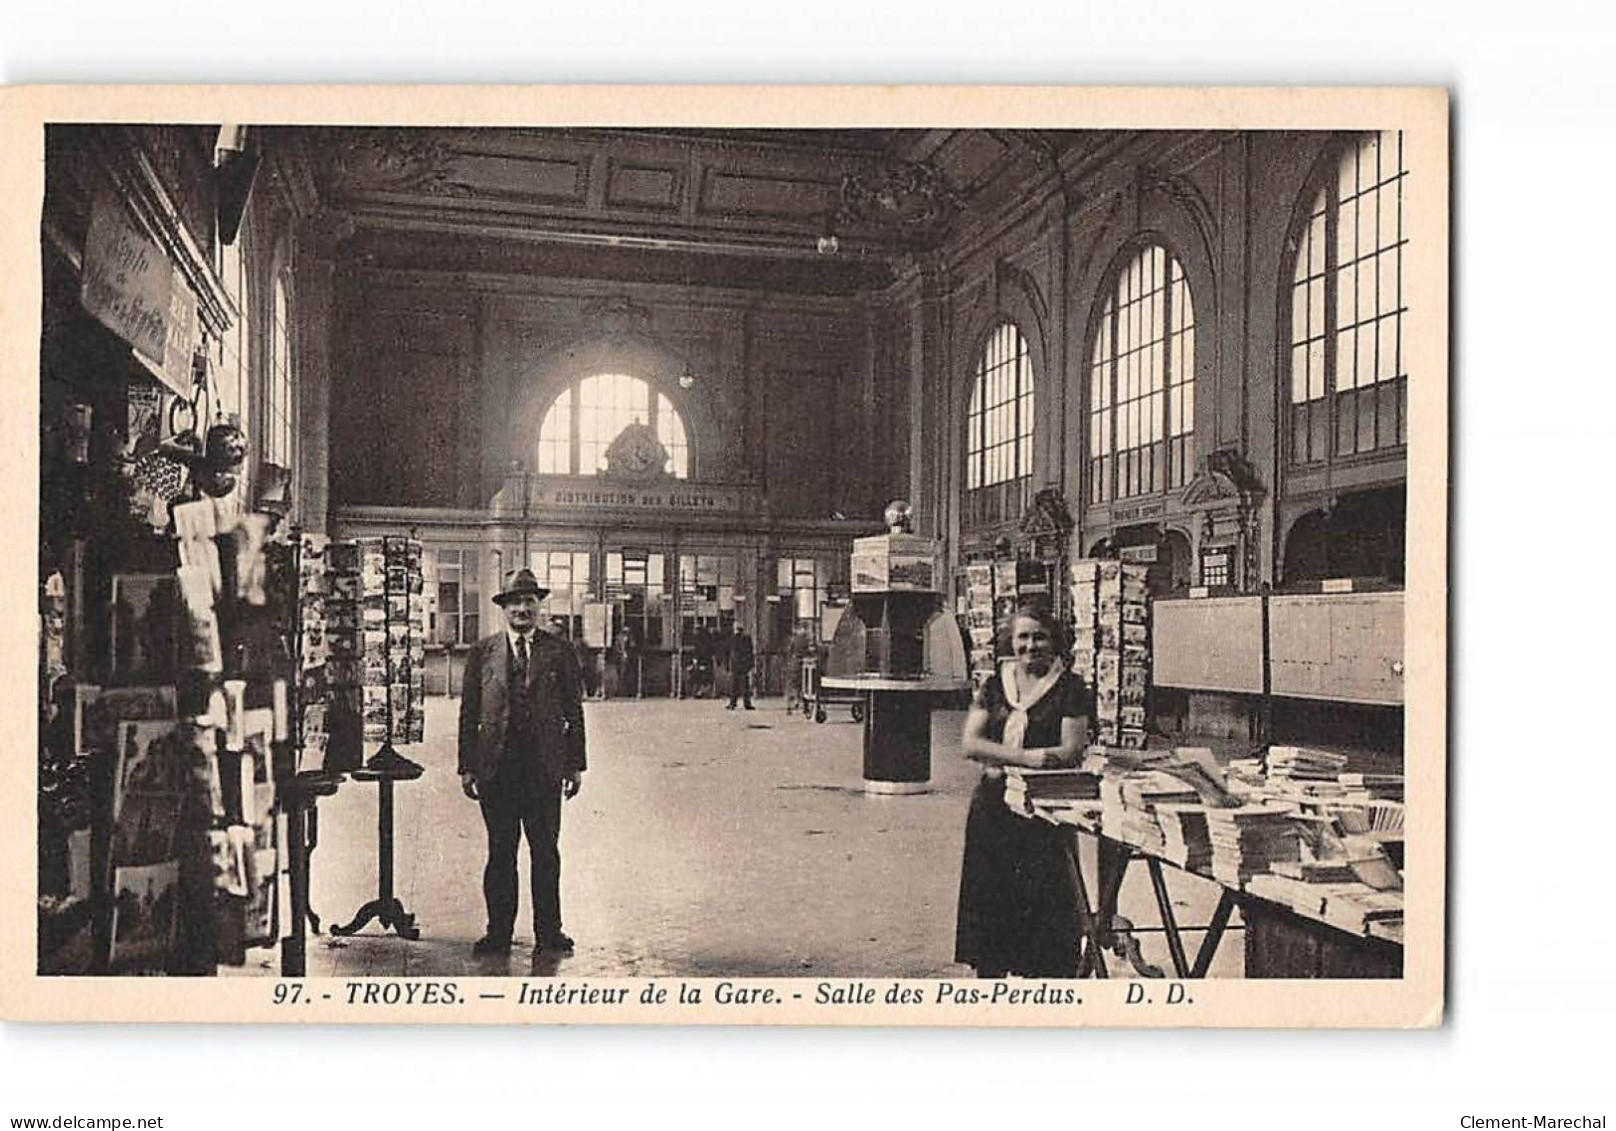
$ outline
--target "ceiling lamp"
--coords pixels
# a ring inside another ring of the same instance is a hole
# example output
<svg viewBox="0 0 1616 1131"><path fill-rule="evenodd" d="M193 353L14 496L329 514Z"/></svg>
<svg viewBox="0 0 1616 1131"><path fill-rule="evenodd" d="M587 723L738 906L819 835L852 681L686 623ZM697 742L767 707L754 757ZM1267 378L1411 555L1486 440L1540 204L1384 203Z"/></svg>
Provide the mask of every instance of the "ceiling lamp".
<svg viewBox="0 0 1616 1131"><path fill-rule="evenodd" d="M693 387L696 382L696 376L689 362L686 361L682 370L677 379L678 386L684 390L688 390Z"/></svg>

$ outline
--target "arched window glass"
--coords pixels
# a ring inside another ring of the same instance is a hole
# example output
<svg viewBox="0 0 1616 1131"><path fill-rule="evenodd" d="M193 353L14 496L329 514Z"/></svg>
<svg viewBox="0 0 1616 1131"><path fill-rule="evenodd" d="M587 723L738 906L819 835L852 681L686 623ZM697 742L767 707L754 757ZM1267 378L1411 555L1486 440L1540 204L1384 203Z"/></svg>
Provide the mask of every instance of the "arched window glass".
<svg viewBox="0 0 1616 1131"><path fill-rule="evenodd" d="M1291 386L1290 453L1293 463L1315 463L1407 444L1407 360L1404 329L1403 255L1407 240L1403 211L1403 187L1406 174L1401 132L1388 131L1365 136L1343 153L1335 175L1318 190L1298 239L1292 276L1290 352Z"/></svg>
<svg viewBox="0 0 1616 1131"><path fill-rule="evenodd" d="M689 446L684 422L667 396L654 390L645 380L626 374L608 373L586 377L559 393L544 416L538 438L538 471L542 474L596 475L605 468L605 451L627 425L636 422L649 424L669 454L663 470L677 478L689 477Z"/></svg>
<svg viewBox="0 0 1616 1131"><path fill-rule="evenodd" d="M1113 293L1107 298L1091 352L1089 423L1089 502L1095 503L1178 488L1187 483L1195 464L1194 308L1187 280L1180 262L1159 245L1142 249L1119 273Z"/></svg>
<svg viewBox="0 0 1616 1131"><path fill-rule="evenodd" d="M1031 476L1034 397L1034 380L1026 341L1014 324L1006 322L994 329L977 364L967 416L966 465L966 487L968 491Z"/></svg>

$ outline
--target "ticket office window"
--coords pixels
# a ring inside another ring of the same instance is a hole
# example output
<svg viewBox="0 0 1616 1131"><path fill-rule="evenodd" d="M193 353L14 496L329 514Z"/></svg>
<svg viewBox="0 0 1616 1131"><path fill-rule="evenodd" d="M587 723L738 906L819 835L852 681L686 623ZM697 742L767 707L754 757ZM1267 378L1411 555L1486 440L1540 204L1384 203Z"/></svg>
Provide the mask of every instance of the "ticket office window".
<svg viewBox="0 0 1616 1131"><path fill-rule="evenodd" d="M432 566L435 578L436 609L430 611L431 622L428 627L428 636L434 643L447 646L466 645L475 642L481 634L480 551L473 549L440 549L432 551L434 558Z"/></svg>
<svg viewBox="0 0 1616 1131"><path fill-rule="evenodd" d="M726 554L698 554L680 555L679 579L683 646L692 647L695 631L700 627L717 636L728 635L735 622L735 603L739 565L738 556Z"/></svg>
<svg viewBox="0 0 1616 1131"><path fill-rule="evenodd" d="M529 567L534 573L539 585L551 591L541 607L541 618L547 620L569 640L582 637L584 606L589 602L592 582L592 557L589 552L565 549L543 549L529 552Z"/></svg>
<svg viewBox="0 0 1616 1131"><path fill-rule="evenodd" d="M607 552L605 562L607 590L615 598L614 639L626 632L630 648L664 647L664 610L666 558L662 553L625 549Z"/></svg>
<svg viewBox="0 0 1616 1131"><path fill-rule="evenodd" d="M828 595L830 568L828 564L811 557L783 557L777 560L776 590L779 600L776 606L775 625L777 641L782 642L798 628L806 632L810 640L818 640L819 612Z"/></svg>

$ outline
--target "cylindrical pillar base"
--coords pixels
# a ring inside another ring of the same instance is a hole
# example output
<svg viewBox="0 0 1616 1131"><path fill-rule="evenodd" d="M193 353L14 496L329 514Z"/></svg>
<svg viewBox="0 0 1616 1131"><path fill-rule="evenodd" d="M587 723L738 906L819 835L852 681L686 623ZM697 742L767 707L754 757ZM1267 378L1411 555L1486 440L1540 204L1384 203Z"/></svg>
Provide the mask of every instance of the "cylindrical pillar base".
<svg viewBox="0 0 1616 1131"><path fill-rule="evenodd" d="M863 739L863 773L867 792L898 794L924 792L930 779L930 697L922 692L872 690L867 692Z"/></svg>

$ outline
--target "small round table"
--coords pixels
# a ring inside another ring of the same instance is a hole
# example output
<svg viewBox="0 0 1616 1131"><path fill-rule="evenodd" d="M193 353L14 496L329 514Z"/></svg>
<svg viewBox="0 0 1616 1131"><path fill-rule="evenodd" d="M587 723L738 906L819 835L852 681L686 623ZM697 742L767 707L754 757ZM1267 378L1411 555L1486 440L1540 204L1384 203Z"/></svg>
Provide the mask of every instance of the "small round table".
<svg viewBox="0 0 1616 1131"><path fill-rule="evenodd" d="M971 688L968 680L931 677L907 678L884 676L822 677L821 687L862 692L865 702L863 733L863 772L865 792L877 794L916 794L928 791L930 776L930 729L931 711Z"/></svg>

